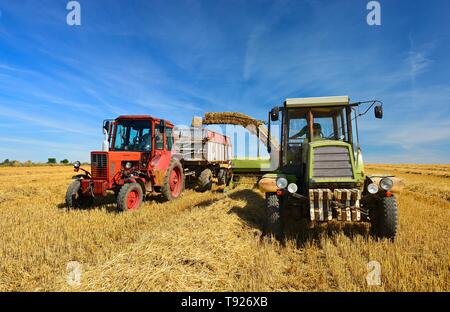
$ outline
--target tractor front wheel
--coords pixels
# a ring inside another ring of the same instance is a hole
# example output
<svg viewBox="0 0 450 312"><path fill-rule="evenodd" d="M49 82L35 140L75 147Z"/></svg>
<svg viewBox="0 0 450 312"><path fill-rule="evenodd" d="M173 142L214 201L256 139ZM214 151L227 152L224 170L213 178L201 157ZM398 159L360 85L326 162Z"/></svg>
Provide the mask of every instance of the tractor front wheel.
<svg viewBox="0 0 450 312"><path fill-rule="evenodd" d="M121 188L118 194L117 199L117 206L119 211L129 211L136 210L141 204L143 200L143 191L141 186L137 183L125 183Z"/></svg>
<svg viewBox="0 0 450 312"><path fill-rule="evenodd" d="M266 193L266 217L264 231L263 231L265 235L274 235L277 240L283 241L284 237L284 227L282 217L282 213L284 202L283 198L275 193Z"/></svg>
<svg viewBox="0 0 450 312"><path fill-rule="evenodd" d="M164 183L162 189L162 193L165 199L169 201L178 198L184 190L185 186L184 175L182 166L180 162L176 159L172 159L168 169L164 178Z"/></svg>
<svg viewBox="0 0 450 312"><path fill-rule="evenodd" d="M373 219L371 221L372 232L376 237L381 238L385 238L389 239L394 240L397 234L398 220L398 207L397 202L395 196L391 195L393 196L388 197L384 197L379 200L377 207L375 207L376 210L373 215Z"/></svg>
<svg viewBox="0 0 450 312"><path fill-rule="evenodd" d="M94 199L94 197L90 195L86 196L82 194L81 180L74 180L69 186L67 190L65 199L66 203L66 205L70 208L87 208L93 205Z"/></svg>

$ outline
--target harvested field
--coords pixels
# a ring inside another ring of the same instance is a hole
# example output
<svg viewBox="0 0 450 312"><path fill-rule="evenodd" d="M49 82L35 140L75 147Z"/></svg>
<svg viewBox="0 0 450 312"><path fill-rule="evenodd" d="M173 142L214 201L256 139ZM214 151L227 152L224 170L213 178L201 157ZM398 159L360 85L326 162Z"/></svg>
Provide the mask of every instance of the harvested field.
<svg viewBox="0 0 450 312"><path fill-rule="evenodd" d="M449 291L449 269L450 165L371 165L366 167L370 173L391 173L405 180L405 190L399 197L400 231L396 242L374 241L368 234L368 227L363 224L344 224L336 223L308 228L293 214L289 226L288 241L284 247L269 239L261 239L264 200L262 194L255 189L240 187L224 195L219 189L204 193L187 192L178 200L168 203L150 200L134 213L115 213L114 195L102 199L94 209L66 211L63 204L65 191L73 173L70 167L38 167L0 168L0 290L5 291L93 291L375 291ZM367 262L375 260L381 264L382 286L368 286L366 282ZM67 284L67 264L70 260L81 263L81 283L76 287Z"/></svg>

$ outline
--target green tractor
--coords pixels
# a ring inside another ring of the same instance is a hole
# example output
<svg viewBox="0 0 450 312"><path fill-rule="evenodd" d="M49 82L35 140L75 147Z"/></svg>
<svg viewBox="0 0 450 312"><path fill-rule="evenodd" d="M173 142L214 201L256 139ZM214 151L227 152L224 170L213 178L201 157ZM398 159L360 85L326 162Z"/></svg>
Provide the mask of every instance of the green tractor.
<svg viewBox="0 0 450 312"><path fill-rule="evenodd" d="M303 217L315 222L325 222L333 220L356 222L370 222L372 233L379 238L395 239L397 232L398 220L397 203L395 194L400 189L399 180L391 176L383 175L367 175L364 170L361 150L359 146L357 121L359 117L365 114L374 106L375 118L383 118L382 102L377 101L350 103L348 96L337 96L333 97L305 98L287 99L282 107L274 107L269 113L268 125L270 130L270 123L280 119L281 132L280 144L276 151L271 150L270 140L267 145L271 158L276 158L278 163L277 169L262 176L258 183L260 190L266 194L266 217L265 232L269 235L273 235L280 240L284 240L284 209L289 208L298 209ZM360 114L359 109L361 104L372 104Z"/></svg>

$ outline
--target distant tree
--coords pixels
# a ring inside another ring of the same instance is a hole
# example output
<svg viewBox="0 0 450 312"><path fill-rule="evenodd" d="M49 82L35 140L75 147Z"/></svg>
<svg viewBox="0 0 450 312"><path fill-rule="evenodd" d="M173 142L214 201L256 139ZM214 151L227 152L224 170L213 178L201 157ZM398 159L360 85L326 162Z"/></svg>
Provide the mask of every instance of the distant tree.
<svg viewBox="0 0 450 312"><path fill-rule="evenodd" d="M21 165L28 167L29 167L33 165L32 161L28 160L26 161Z"/></svg>
<svg viewBox="0 0 450 312"><path fill-rule="evenodd" d="M20 161L16 160L12 160L14 161L10 161L9 165L13 167L17 167L21 166L21 165Z"/></svg>
<svg viewBox="0 0 450 312"><path fill-rule="evenodd" d="M56 158L48 158L48 160L47 164L56 164L57 163Z"/></svg>
<svg viewBox="0 0 450 312"><path fill-rule="evenodd" d="M9 159L5 159L2 164L7 165L11 164L10 163L10 160Z"/></svg>
<svg viewBox="0 0 450 312"><path fill-rule="evenodd" d="M69 160L68 159L64 159L59 162L62 164L68 164L69 162Z"/></svg>

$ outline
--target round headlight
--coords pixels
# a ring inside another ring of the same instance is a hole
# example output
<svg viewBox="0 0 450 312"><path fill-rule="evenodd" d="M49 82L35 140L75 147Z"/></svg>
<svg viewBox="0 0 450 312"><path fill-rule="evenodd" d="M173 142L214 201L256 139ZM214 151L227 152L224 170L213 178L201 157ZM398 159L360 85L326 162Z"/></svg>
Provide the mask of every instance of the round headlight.
<svg viewBox="0 0 450 312"><path fill-rule="evenodd" d="M132 167L132 163L131 162L127 162L125 166L126 169L131 169Z"/></svg>
<svg viewBox="0 0 450 312"><path fill-rule="evenodd" d="M75 161L73 164L74 168L76 169L80 168L81 164L80 161Z"/></svg>
<svg viewBox="0 0 450 312"><path fill-rule="evenodd" d="M368 185L367 188L368 192L371 194L375 194L377 193L379 189L377 185L374 183L372 183Z"/></svg>
<svg viewBox="0 0 450 312"><path fill-rule="evenodd" d="M380 186L383 190L388 191L392 189L393 185L393 180L387 177L380 180Z"/></svg>
<svg viewBox="0 0 450 312"><path fill-rule="evenodd" d="M282 177L277 179L276 184L278 188L283 189L287 187L288 183L287 179Z"/></svg>
<svg viewBox="0 0 450 312"><path fill-rule="evenodd" d="M290 183L287 188L290 193L296 193L298 189L298 186L294 183Z"/></svg>

